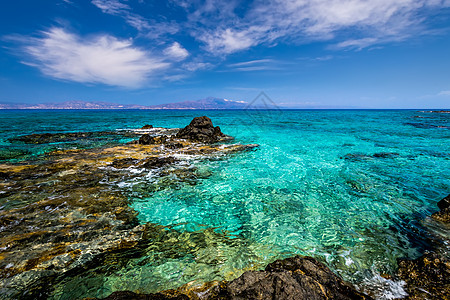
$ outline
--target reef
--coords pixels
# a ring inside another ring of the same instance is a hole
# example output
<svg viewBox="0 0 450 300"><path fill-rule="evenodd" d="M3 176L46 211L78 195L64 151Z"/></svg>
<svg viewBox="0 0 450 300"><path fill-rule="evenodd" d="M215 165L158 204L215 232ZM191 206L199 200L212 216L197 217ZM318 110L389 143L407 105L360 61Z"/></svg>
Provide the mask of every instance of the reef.
<svg viewBox="0 0 450 300"><path fill-rule="evenodd" d="M432 215L432 219L439 221L435 224L439 229L440 235L436 236L436 240L431 249L419 258L413 260L403 259L398 259L398 270L397 274L398 278L406 282L406 290L408 294L407 299L441 299L446 300L450 299L450 264L449 255L450 251L449 244L449 232L450 234L449 220L450 194L436 204L440 210Z"/></svg>
<svg viewBox="0 0 450 300"><path fill-rule="evenodd" d="M332 272L328 267L311 257L301 256L294 257L276 261L266 266L265 270L259 271L247 271L236 279L229 282L225 281L219 282L212 282L199 286L185 285L175 290L168 290L153 294L139 294L127 291L114 292L104 300L147 299L204 299L202 300L213 299L291 299L373 299L357 291L354 288Z"/></svg>
<svg viewBox="0 0 450 300"><path fill-rule="evenodd" d="M194 185L199 177L195 167L190 164L190 160L224 156L231 153L253 149L259 145L225 144L207 143L175 137L180 129L152 128L146 128L117 133L123 136L138 138L142 134L150 136L149 142L144 144L136 140L129 143L89 149L76 149L52 151L35 160L0 164L0 298L12 299L19 298L45 298L51 291L51 286L63 279L86 271L91 266L108 264L104 262L116 259L116 265L138 255L154 240L149 237L166 237L174 233L165 227L153 224L139 224L136 212L131 208L128 196L118 183L141 177L150 170L159 178L166 178L156 188L171 188L184 182ZM104 133L36 134L18 137L18 141L25 143L47 143L84 138L102 137ZM217 129L209 135L201 129L204 140L217 141Z"/></svg>

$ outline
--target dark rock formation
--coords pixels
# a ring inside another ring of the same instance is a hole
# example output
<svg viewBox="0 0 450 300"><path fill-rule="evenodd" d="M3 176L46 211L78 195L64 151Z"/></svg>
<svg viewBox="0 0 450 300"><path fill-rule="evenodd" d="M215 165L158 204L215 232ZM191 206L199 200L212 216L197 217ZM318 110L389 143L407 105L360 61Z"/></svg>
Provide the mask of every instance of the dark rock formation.
<svg viewBox="0 0 450 300"><path fill-rule="evenodd" d="M441 210L437 212L432 215L433 218L439 221L446 223L450 223L450 194L444 198L437 203L437 205L440 209Z"/></svg>
<svg viewBox="0 0 450 300"><path fill-rule="evenodd" d="M146 159L139 165L144 168L151 169L160 168L164 166L173 164L178 161L178 160L173 157L151 157Z"/></svg>
<svg viewBox="0 0 450 300"><path fill-rule="evenodd" d="M250 271L246 272L236 279L230 282L221 282L214 284L206 284L198 289L189 289L185 287L181 287L176 290L170 290L161 292L157 294L141 295L128 292L115 292L105 299L111 300L128 299L240 299L316 299L371 299L370 297L357 291L332 272L328 267L311 257L296 256L291 258L276 261L268 265L264 271Z"/></svg>
<svg viewBox="0 0 450 300"><path fill-rule="evenodd" d="M13 142L19 142L27 144L42 144L51 143L72 142L80 140L93 139L102 140L119 139L125 137L134 137L137 135L135 133L128 131L100 131L98 132L79 132L57 133L50 133L34 134L24 135L8 139L8 141Z"/></svg>
<svg viewBox="0 0 450 300"><path fill-rule="evenodd" d="M168 138L168 137L164 135L158 136L152 136L148 134L145 134L141 136L139 140L139 144L145 145L160 144L164 144L167 142Z"/></svg>
<svg viewBox="0 0 450 300"><path fill-rule="evenodd" d="M407 282L406 289L409 295L408 299L450 299L450 261L446 258L435 253L428 253L415 260L399 260L398 265L399 265L398 274L399 278Z"/></svg>
<svg viewBox="0 0 450 300"><path fill-rule="evenodd" d="M229 139L231 138L222 133L219 126L214 127L210 118L203 116L201 117L195 117L189 125L179 131L176 136L178 138L189 140L194 142L213 143L217 142L221 140Z"/></svg>
<svg viewBox="0 0 450 300"><path fill-rule="evenodd" d="M141 129L152 129L153 127L153 125L146 124L148 125L144 125Z"/></svg>
<svg viewBox="0 0 450 300"><path fill-rule="evenodd" d="M450 194L444 198L437 203L438 208L442 210L446 209L450 207Z"/></svg>

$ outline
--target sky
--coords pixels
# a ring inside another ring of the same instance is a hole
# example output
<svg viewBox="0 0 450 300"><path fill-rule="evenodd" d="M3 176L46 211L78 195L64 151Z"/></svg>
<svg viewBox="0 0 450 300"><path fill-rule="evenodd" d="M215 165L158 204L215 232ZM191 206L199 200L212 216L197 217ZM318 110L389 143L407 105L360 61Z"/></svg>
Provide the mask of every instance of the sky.
<svg viewBox="0 0 450 300"><path fill-rule="evenodd" d="M135 0L15 0L0 2L0 102L19 103L37 103L70 101L75 100L150 105L206 98L210 96L250 102L263 91L277 106L293 108L450 108L450 0L265 0L259 1L179 0L157 1Z"/></svg>

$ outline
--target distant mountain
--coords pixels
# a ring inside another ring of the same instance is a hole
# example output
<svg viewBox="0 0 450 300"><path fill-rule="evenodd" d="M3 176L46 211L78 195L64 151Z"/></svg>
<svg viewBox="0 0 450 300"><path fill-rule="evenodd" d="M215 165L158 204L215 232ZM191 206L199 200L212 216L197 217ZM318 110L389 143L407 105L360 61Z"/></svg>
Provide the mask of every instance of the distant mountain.
<svg viewBox="0 0 450 300"><path fill-rule="evenodd" d="M243 101L238 101L209 97L204 99L193 101L189 101L177 102L150 106L118 104L114 103L102 102L71 101L56 103L29 104L19 103L0 103L0 109L156 109L209 109L245 109L249 104Z"/></svg>
<svg viewBox="0 0 450 300"><path fill-rule="evenodd" d="M148 107L140 105L125 105L112 103L102 102L97 102L75 101L66 101L59 103L52 103L32 104L28 104L18 103L20 104L12 103L0 103L0 109L148 109Z"/></svg>
<svg viewBox="0 0 450 300"><path fill-rule="evenodd" d="M243 109L247 107L248 103L241 101L237 101L218 98L209 97L204 99L192 101L187 101L171 103L158 105L150 106L151 109Z"/></svg>

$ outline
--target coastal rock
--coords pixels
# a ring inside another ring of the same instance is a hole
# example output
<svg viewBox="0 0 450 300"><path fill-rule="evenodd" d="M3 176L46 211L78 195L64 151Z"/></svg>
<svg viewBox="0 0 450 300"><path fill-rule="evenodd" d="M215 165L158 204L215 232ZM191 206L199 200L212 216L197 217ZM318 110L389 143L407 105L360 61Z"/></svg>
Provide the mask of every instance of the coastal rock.
<svg viewBox="0 0 450 300"><path fill-rule="evenodd" d="M139 140L139 144L144 145L160 144L164 144L167 142L168 138L168 137L164 135L158 136L152 136L148 134L145 134L141 136Z"/></svg>
<svg viewBox="0 0 450 300"><path fill-rule="evenodd" d="M230 282L215 282L198 287L191 288L187 285L183 286L176 290L171 290L163 291L157 294L136 294L129 292L115 292L105 299L111 300L128 299L221 299L234 299L232 300L245 299L314 299L371 299L370 297L359 292L332 272L328 267L311 257L296 256L294 257L275 261L267 266L264 271L247 271L238 278Z"/></svg>
<svg viewBox="0 0 450 300"><path fill-rule="evenodd" d="M194 142L213 143L223 140L230 139L230 137L222 133L219 126L214 127L210 118L204 116L200 117L195 117L189 125L179 131L176 136L177 138L189 140Z"/></svg>
<svg viewBox="0 0 450 300"><path fill-rule="evenodd" d="M437 205L440 209L441 210L437 212L432 215L432 219L433 217L434 219L444 223L450 223L450 195L448 195L437 203Z"/></svg>
<svg viewBox="0 0 450 300"><path fill-rule="evenodd" d="M406 289L409 295L408 299L450 299L450 263L448 259L436 253L428 253L415 260L399 260L398 265L399 265L398 274L399 278L407 282Z"/></svg>
<svg viewBox="0 0 450 300"><path fill-rule="evenodd" d="M442 210L450 207L450 194L444 198L437 203L438 208Z"/></svg>
<svg viewBox="0 0 450 300"><path fill-rule="evenodd" d="M153 127L153 125L152 125L146 124L148 125L144 125L141 129L145 129L143 130L148 129L152 129Z"/></svg>

